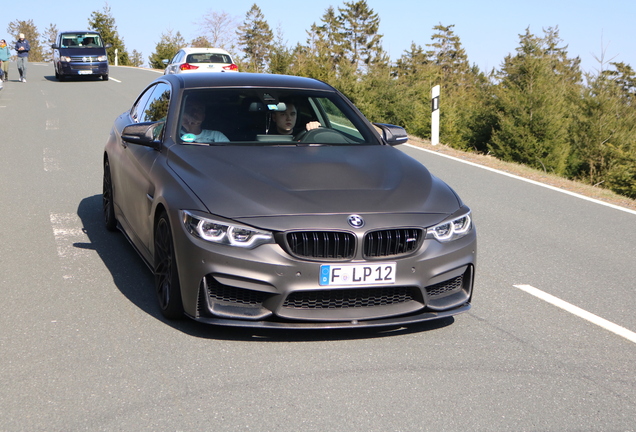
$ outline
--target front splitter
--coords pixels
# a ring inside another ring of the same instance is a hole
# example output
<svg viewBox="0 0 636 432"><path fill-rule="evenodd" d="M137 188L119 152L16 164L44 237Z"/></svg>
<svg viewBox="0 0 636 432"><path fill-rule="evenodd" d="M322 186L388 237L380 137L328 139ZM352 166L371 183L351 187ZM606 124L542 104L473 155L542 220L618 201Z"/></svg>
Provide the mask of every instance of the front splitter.
<svg viewBox="0 0 636 432"><path fill-rule="evenodd" d="M196 318L188 315L188 317L202 323L219 326L249 328L274 329L288 330L299 329L327 329L380 328L385 327L410 325L449 317L463 313L468 311L471 307L470 303L466 303L458 307L447 311L431 312L424 312L417 314L372 320L356 320L340 322L308 322L274 321L254 321L235 319L225 319L205 317Z"/></svg>

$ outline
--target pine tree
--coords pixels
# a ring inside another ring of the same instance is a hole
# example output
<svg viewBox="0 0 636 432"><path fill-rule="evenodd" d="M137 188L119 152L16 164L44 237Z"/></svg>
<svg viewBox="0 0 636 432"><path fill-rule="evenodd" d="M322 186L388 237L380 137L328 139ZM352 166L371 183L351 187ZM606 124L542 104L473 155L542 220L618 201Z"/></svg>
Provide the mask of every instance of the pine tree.
<svg viewBox="0 0 636 432"><path fill-rule="evenodd" d="M613 64L617 70L602 70L597 76L587 75L588 84L583 93L580 113L577 117L572 135L575 169L573 176L587 183L604 187L632 198L636 198L636 110L632 104L633 86L629 83L633 78L633 71L626 64Z"/></svg>
<svg viewBox="0 0 636 432"><path fill-rule="evenodd" d="M30 46L29 57L29 61L34 62L40 62L46 60L40 42L40 33L32 20L25 21L17 20L8 24L7 32L14 37L16 42L18 40L18 36L21 32L25 35L25 39L29 42ZM8 44L13 48L12 43L11 45L8 38L7 40Z"/></svg>
<svg viewBox="0 0 636 432"><path fill-rule="evenodd" d="M142 53L137 51L138 50L133 49L129 59L130 61L130 65L136 67L140 67L142 66L144 62Z"/></svg>
<svg viewBox="0 0 636 432"><path fill-rule="evenodd" d="M459 38L454 32L454 25L445 26L440 23L433 28L435 33L431 36L432 43L428 44L429 49L426 53L429 62L435 72L433 85L441 85L440 108L440 138L442 142L451 146L465 150L473 148L479 150L473 141L475 123L472 114L482 101L479 91L484 88L486 80L477 68L469 66L468 58Z"/></svg>
<svg viewBox="0 0 636 432"><path fill-rule="evenodd" d="M52 61L53 55L53 50L50 46L55 43L58 32L57 26L51 23L48 28L47 28L42 36L42 43L44 47L44 61Z"/></svg>
<svg viewBox="0 0 636 432"><path fill-rule="evenodd" d="M515 56L510 55L505 58L502 69L497 76L499 82L495 89L497 121L489 148L497 158L525 164L558 174L564 174L567 170L570 151L569 135L580 90L581 75L579 67L579 58L571 59L567 57L566 47L558 47L561 42L558 36L558 29L548 28L542 38L532 35L528 28L525 34L520 36L520 45Z"/></svg>
<svg viewBox="0 0 636 432"><path fill-rule="evenodd" d="M362 73L367 72L370 67L376 64L386 65L388 61L388 57L382 48L381 43L382 35L378 33L380 22L379 16L370 8L365 0L360 0L353 2L344 2L344 8L338 8L340 15L338 20L341 24L343 44L345 51L345 55L353 66Z"/></svg>
<svg viewBox="0 0 636 432"><path fill-rule="evenodd" d="M289 74L292 61L292 51L287 46L284 40L283 30L279 27L277 30L277 35L271 47L270 57L269 72L275 74Z"/></svg>
<svg viewBox="0 0 636 432"><path fill-rule="evenodd" d="M198 37L192 40L189 45L191 47L201 48L205 48L214 47L214 45L204 36L198 36Z"/></svg>
<svg viewBox="0 0 636 432"><path fill-rule="evenodd" d="M165 69L167 65L163 63L163 60L171 60L181 48L186 45L185 40L178 30L175 35L171 29L166 32L162 33L160 41L157 44L155 48L155 52L148 57L149 65L151 68L158 69Z"/></svg>
<svg viewBox="0 0 636 432"><path fill-rule="evenodd" d="M411 104L400 112L401 123L409 133L422 137L430 137L431 131L431 104L430 99L432 87L438 83L438 70L422 47L413 42L409 50L405 51L401 57L397 60L394 75L397 81L396 92Z"/></svg>
<svg viewBox="0 0 636 432"><path fill-rule="evenodd" d="M103 12L96 11L92 12L88 23L89 29L100 32L104 44L112 44L111 48L107 49L107 53L110 64L115 64L115 52L117 49L118 65L130 65L129 55L125 48L123 40L119 37L114 17L112 16L110 7L107 3L104 7Z"/></svg>
<svg viewBox="0 0 636 432"><path fill-rule="evenodd" d="M294 50L290 66L290 72L297 75L310 77L322 80L326 82L334 83L338 74L339 66L344 58L344 37L342 31L342 24L334 11L333 7L329 7L322 16L322 21L321 25L314 23L307 32L308 38L305 45L298 44Z"/></svg>
<svg viewBox="0 0 636 432"><path fill-rule="evenodd" d="M271 48L272 48L273 34L260 8L255 3L247 13L244 23L238 29L237 33L239 41L239 45L242 49L244 53L244 60L246 63L243 69L250 72L265 72L269 64Z"/></svg>
<svg viewBox="0 0 636 432"><path fill-rule="evenodd" d="M469 72L470 68L468 58L459 38L454 32L454 25L444 26L441 23L433 28L436 32L431 37L432 43L427 45L432 49L426 53L430 60L441 69L443 84L448 83L452 85L455 80L451 77L464 75Z"/></svg>

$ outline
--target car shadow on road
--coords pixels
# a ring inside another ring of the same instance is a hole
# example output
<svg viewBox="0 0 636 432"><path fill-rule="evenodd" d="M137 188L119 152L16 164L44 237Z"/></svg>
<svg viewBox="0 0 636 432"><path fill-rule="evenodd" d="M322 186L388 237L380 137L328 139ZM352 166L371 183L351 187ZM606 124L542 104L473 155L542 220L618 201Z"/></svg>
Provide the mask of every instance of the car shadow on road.
<svg viewBox="0 0 636 432"><path fill-rule="evenodd" d="M43 78L48 81L55 82L63 83L72 82L85 82L89 81L93 82L98 81L102 81L101 76L85 75L87 76L77 76L67 77L62 81L58 79L53 75L45 75Z"/></svg>
<svg viewBox="0 0 636 432"><path fill-rule="evenodd" d="M78 206L77 213L82 222L84 231L90 240L90 244L74 244L75 247L95 250L111 274L117 289L137 307L156 319L188 335L200 338L241 341L270 342L292 341L299 342L333 340L362 339L395 336L439 329L451 325L454 321L454 317L449 317L407 326L398 326L379 329L304 329L294 330L256 329L214 326L204 324L185 318L181 320L166 320L159 311L154 291L154 279L151 271L127 240L122 233L106 231L102 218L102 195L96 195L83 199Z"/></svg>

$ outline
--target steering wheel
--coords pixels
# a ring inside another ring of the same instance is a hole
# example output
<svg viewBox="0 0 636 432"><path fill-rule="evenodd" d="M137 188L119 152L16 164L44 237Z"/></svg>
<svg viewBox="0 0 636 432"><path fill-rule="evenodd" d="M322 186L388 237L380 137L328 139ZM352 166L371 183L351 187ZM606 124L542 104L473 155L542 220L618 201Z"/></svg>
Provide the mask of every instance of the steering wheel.
<svg viewBox="0 0 636 432"><path fill-rule="evenodd" d="M326 144L344 144L348 142L346 138L340 133L332 129L326 128L319 128L303 131L296 136L296 141L303 143Z"/></svg>

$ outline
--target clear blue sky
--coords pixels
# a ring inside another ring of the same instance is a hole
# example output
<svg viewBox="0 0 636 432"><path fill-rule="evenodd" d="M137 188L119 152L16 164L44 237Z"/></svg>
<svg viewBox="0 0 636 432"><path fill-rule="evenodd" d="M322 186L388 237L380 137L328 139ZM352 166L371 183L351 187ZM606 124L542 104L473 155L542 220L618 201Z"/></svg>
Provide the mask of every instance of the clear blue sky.
<svg viewBox="0 0 636 432"><path fill-rule="evenodd" d="M629 0L551 0L519 1L501 0L466 0L444 1L416 0L367 0L368 5L381 17L380 32L383 36L383 46L395 60L410 48L412 42L424 46L429 43L435 24L455 25L454 30L461 40L470 61L484 71L499 67L507 54L514 52L519 43L519 37L529 26L531 33L543 36L543 28L558 26L561 38L567 46L570 57L580 56L584 72L595 72L599 66L594 56L600 57L604 49L607 60L627 63L636 68L636 24L636 2ZM222 2L203 0L190 0L186 2L110 0L108 4L126 48L130 52L134 49L142 53L145 61L154 50L163 33L169 30L179 31L188 42L198 36L201 16L210 11L225 12L242 22L255 0L233 0ZM5 1L0 9L0 36L8 41L14 39L6 32L9 23L15 20L33 20L41 33L52 23L60 30L73 30L86 28L92 11L102 11L106 3L101 1L67 3L41 0L21 1ZM289 46L306 41L306 32L313 23L320 23L320 18L329 6L342 7L345 1L325 0L262 0L257 2L273 31L280 27Z"/></svg>

